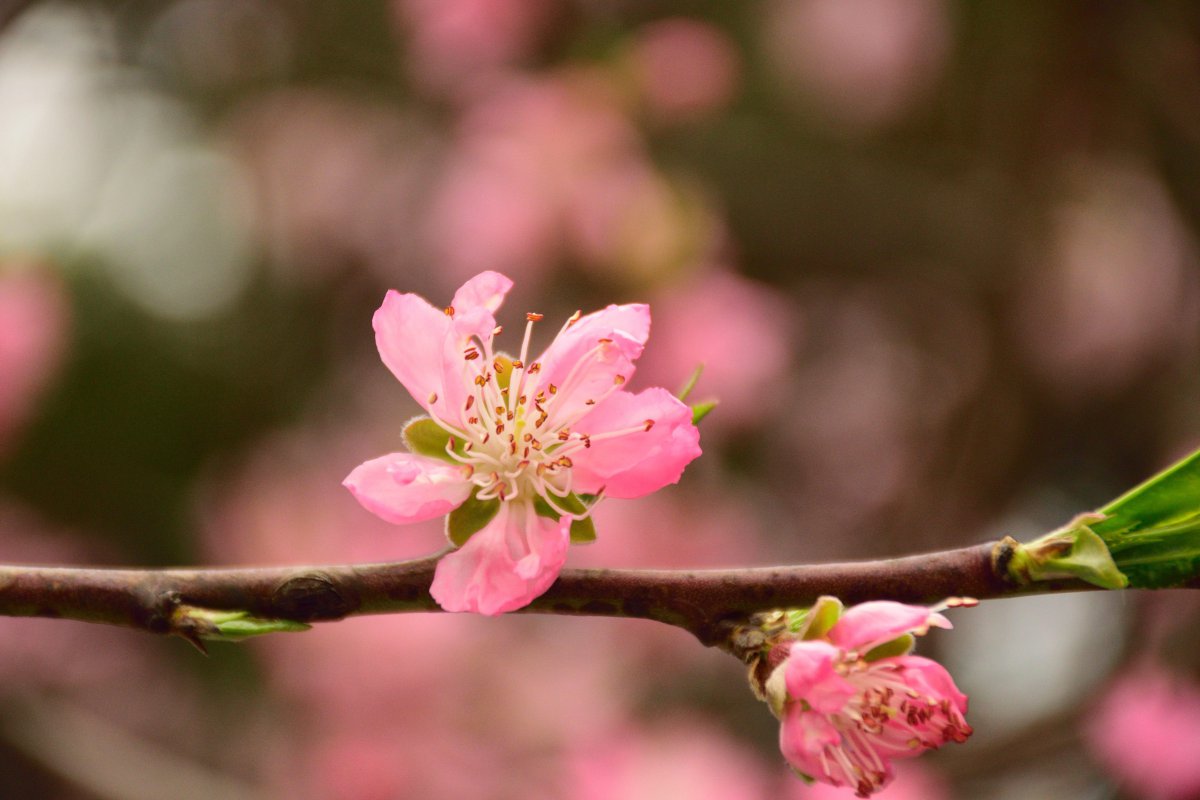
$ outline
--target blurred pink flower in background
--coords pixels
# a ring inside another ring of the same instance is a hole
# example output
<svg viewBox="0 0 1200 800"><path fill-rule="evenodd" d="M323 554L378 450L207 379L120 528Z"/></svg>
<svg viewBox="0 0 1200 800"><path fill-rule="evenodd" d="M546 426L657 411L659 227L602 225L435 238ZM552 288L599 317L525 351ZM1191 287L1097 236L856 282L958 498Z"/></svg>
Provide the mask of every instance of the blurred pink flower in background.
<svg viewBox="0 0 1200 800"><path fill-rule="evenodd" d="M0 456L9 447L22 425L34 412L36 401L62 360L70 323L68 302L59 279L48 271L32 265L0 262Z"/></svg>
<svg viewBox="0 0 1200 800"><path fill-rule="evenodd" d="M750 564L765 558L765 550L753 510L739 494L732 492L724 494L702 490L689 492L680 490L647 496L634 503L600 503L594 514L599 536L595 542L572 551L570 564L592 567L669 568L714 567Z"/></svg>
<svg viewBox="0 0 1200 800"><path fill-rule="evenodd" d="M464 83L469 84L494 75L531 54L541 34L556 12L555 4L547 0L392 0L394 14L403 31L407 32L409 70L425 88L440 91L461 89Z"/></svg>
<svg viewBox="0 0 1200 800"><path fill-rule="evenodd" d="M415 447L363 462L343 482L366 509L390 522L404 524L446 515L466 505L481 520L453 552L439 560L430 592L444 609L493 615L521 608L547 590L565 561L571 523L585 520L591 512L575 498L575 492L624 499L640 497L679 480L686 465L701 453L691 410L663 388L650 388L634 394L624 390L649 334L650 310L643 304L613 305L585 316L573 315L540 357L529 355L530 336L541 314L529 313L520 355L506 367L493 355L492 342L499 329L494 316L512 286L512 281L496 272L482 272L463 285L443 312L416 295L390 291L372 320L380 357L429 417L425 419L444 446L427 451ZM541 502L559 515L552 519L537 510ZM485 516L482 506L497 501Z"/></svg>
<svg viewBox="0 0 1200 800"><path fill-rule="evenodd" d="M589 742L575 753L570 763L569 780L572 800L663 800L670 797L691 800L758 800L771 796L766 771L762 763L743 747L700 718L685 717L660 722L652 726L613 731L609 736Z"/></svg>
<svg viewBox="0 0 1200 800"><path fill-rule="evenodd" d="M765 49L780 78L835 120L855 127L872 128L893 120L924 95L940 74L951 44L951 28L943 0L778 0L768 7L764 27Z"/></svg>
<svg viewBox="0 0 1200 800"><path fill-rule="evenodd" d="M737 89L740 76L739 56L729 37L718 28L704 22L683 18L670 18L646 25L636 32L630 45L628 68L643 103L654 117L665 121L684 122L718 111L730 101Z"/></svg>
<svg viewBox="0 0 1200 800"><path fill-rule="evenodd" d="M710 269L691 274L682 286L665 286L655 303L654 339L642 362L643 378L674 387L680 386L698 363L705 369L689 401L696 401L714 397L721 402L717 410L703 421L706 429L761 422L776 410L790 372L793 345L800 327L800 313L781 293L725 269Z"/></svg>
<svg viewBox="0 0 1200 800"><path fill-rule="evenodd" d="M950 791L944 780L934 773L915 762L905 762L902 766L896 766L895 780L871 796L876 800L950 800ZM850 800L858 796L854 789L819 783L808 785L793 780L788 783L783 794L784 800Z"/></svg>
<svg viewBox="0 0 1200 800"><path fill-rule="evenodd" d="M406 536L397 537L393 526L373 516L363 514L360 506L339 486L347 468L354 463L360 453L387 432L399 439L400 419L389 432L383 425L364 425L360 427L302 430L278 434L265 442L240 465L226 465L221 474L212 477L199 502L202 525L201 547L209 564L265 564L348 563L413 558L434 552L445 545L444 527L438 520L411 527Z"/></svg>
<svg viewBox="0 0 1200 800"><path fill-rule="evenodd" d="M1018 335L1032 364L1065 399L1084 397L1082 390L1113 390L1139 378L1179 347L1195 348L1200 302L1194 272L1197 261L1196 247L1161 181L1144 170L1126 165L1087 162L1067 171L1061 183L1065 198L1048 219L1047 245L1040 245L1020 287L1025 301L1017 306Z"/></svg>
<svg viewBox="0 0 1200 800"><path fill-rule="evenodd" d="M348 263L360 262L389 279L419 260L412 243L436 146L433 135L419 122L387 107L321 90L281 90L258 97L235 110L223 129L230 147L244 166L252 189L255 223L274 264L300 274L322 276Z"/></svg>
<svg viewBox="0 0 1200 800"><path fill-rule="evenodd" d="M1107 691L1086 721L1084 732L1093 752L1102 765L1120 784L1145 800L1190 800L1200 794L1200 687L1151 663L1144 663L1121 676Z"/></svg>
<svg viewBox="0 0 1200 800"><path fill-rule="evenodd" d="M952 741L963 742L972 732L964 717L968 698L959 692L948 672L934 660L905 653L869 659L864 657L875 648L907 637L910 650L913 636L925 634L930 627L953 627L945 617L927 608L888 601L871 601L852 607L821 637L791 642L784 661L772 673L764 688L772 710L781 720L780 747L786 759L801 774L832 785L854 788L862 798L889 784L894 775L891 760L910 758Z"/></svg>
<svg viewBox="0 0 1200 800"><path fill-rule="evenodd" d="M563 259L575 259L589 266L630 271L640 276L681 263L703 251L712 236L712 223L699 198L669 181L648 160L641 137L628 118L611 80L598 72L577 70L530 78L511 78L491 87L464 110L453 145L434 193L426 228L431 255L449 280L460 281L487 268L532 279Z"/></svg>

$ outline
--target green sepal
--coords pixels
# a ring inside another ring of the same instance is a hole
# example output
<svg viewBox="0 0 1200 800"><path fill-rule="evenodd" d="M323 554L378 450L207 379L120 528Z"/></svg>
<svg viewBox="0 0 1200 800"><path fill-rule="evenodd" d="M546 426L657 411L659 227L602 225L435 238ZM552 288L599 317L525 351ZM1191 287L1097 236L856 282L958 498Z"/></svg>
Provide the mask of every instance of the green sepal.
<svg viewBox="0 0 1200 800"><path fill-rule="evenodd" d="M1024 585L1035 582L1077 578L1105 589L1119 589L1128 586L1128 580L1118 567L1106 543L1090 526L1105 518L1100 513L1081 514L1065 526L1032 542L1016 546L1008 568L1009 574L1017 583Z"/></svg>
<svg viewBox="0 0 1200 800"><path fill-rule="evenodd" d="M699 363L695 368L676 395L680 401L685 401L695 387L703 372L705 367L704 363Z"/></svg>
<svg viewBox="0 0 1200 800"><path fill-rule="evenodd" d="M699 422L717 407L720 401L714 400L709 400L692 405L692 421L695 426Z"/></svg>
<svg viewBox="0 0 1200 800"><path fill-rule="evenodd" d="M877 646L868 651L863 657L866 662L873 662L883 658L906 655L911 652L915 644L915 637L911 634L905 634L897 638Z"/></svg>
<svg viewBox="0 0 1200 800"><path fill-rule="evenodd" d="M449 513L446 519L446 536L456 547L463 547L470 537L486 526L496 515L500 509L501 501L497 498L486 500L478 500L476 491L466 501Z"/></svg>
<svg viewBox="0 0 1200 800"><path fill-rule="evenodd" d="M821 638L837 623L843 612L844 606L838 598L830 596L821 596L812 607L805 609L792 609L787 612L788 620L788 629L802 639L809 640Z"/></svg>
<svg viewBox="0 0 1200 800"><path fill-rule="evenodd" d="M447 446L452 436L428 416L419 416L406 424L402 434L406 447L412 453L442 460L452 463L458 463L447 453ZM462 456L465 452L465 440L455 437L455 452Z"/></svg>
<svg viewBox="0 0 1200 800"><path fill-rule="evenodd" d="M589 516L582 519L572 521L569 534L571 543L576 544L586 544L595 541L597 537L594 521ZM562 507L573 514L581 514L586 512L591 503L586 504L579 495L572 493L563 498L556 497L556 501ZM541 496L534 499L535 512L540 516L556 520L560 519L560 515ZM594 496L584 495L591 498L594 503Z"/></svg>

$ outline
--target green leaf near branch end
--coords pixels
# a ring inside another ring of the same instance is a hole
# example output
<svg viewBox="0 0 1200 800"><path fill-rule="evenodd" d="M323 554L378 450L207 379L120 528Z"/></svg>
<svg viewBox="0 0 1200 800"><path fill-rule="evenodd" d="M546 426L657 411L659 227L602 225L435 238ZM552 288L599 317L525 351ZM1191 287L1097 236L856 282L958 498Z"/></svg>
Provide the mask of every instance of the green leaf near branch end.
<svg viewBox="0 0 1200 800"><path fill-rule="evenodd" d="M1128 577L1130 585L1139 588L1167 588L1195 582L1200 574L1200 450L1191 454L1099 509L1104 518L1088 525L1105 543L1119 569Z"/></svg>

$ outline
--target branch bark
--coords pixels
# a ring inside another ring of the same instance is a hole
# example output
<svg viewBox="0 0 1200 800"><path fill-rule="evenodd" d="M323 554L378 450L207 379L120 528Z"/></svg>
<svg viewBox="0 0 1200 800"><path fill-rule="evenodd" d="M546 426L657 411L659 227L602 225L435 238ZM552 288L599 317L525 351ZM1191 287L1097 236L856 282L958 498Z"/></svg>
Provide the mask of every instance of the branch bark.
<svg viewBox="0 0 1200 800"><path fill-rule="evenodd" d="M688 630L706 645L724 645L734 626L758 611L810 605L820 595L835 595L850 604L878 598L925 604L956 595L985 599L1023 594L1091 589L1091 585L1075 580L1016 586L1007 576L1005 567L1012 547L1004 541L927 554L877 561L716 570L569 569L524 612L652 619ZM62 618L119 625L197 640L197 631L178 610L185 607L248 612L259 617L309 623L360 615L440 610L428 592L440 553L422 559L392 563L232 569L115 569L0 565L0 615Z"/></svg>

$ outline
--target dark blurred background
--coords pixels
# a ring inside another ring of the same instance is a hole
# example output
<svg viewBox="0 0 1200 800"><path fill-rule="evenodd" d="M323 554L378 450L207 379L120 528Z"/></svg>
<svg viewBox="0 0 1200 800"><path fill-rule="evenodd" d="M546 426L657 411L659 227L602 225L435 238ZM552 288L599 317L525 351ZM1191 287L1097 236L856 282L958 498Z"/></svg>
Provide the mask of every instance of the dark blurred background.
<svg viewBox="0 0 1200 800"><path fill-rule="evenodd" d="M1200 11L1194 3L793 0L736 3L575 0L143 0L0 4L0 561L151 565L340 562L414 557L442 546L437 524L395 529L366 514L338 484L358 462L399 446L399 428L418 409L378 361L368 320L389 287L445 303L465 277L496 268L518 282L501 322L535 309L554 319L616 301L650 301L656 321L636 384L676 387L703 361L697 395L723 401L702 426L704 454L679 484L641 501L611 501L598 511L599 543L573 551L569 565L738 565L875 557L1040 533L1108 499L1199 444ZM746 690L740 665L672 630L640 621L420 616L355 620L197 655L181 642L57 621L5 619L0 627L0 798L140 798L821 798L786 774L770 715ZM972 700L973 740L908 768L886 798L1200 798L1197 603L1186 592L1000 601L954 615L957 632L932 635L921 651L943 658Z"/></svg>

